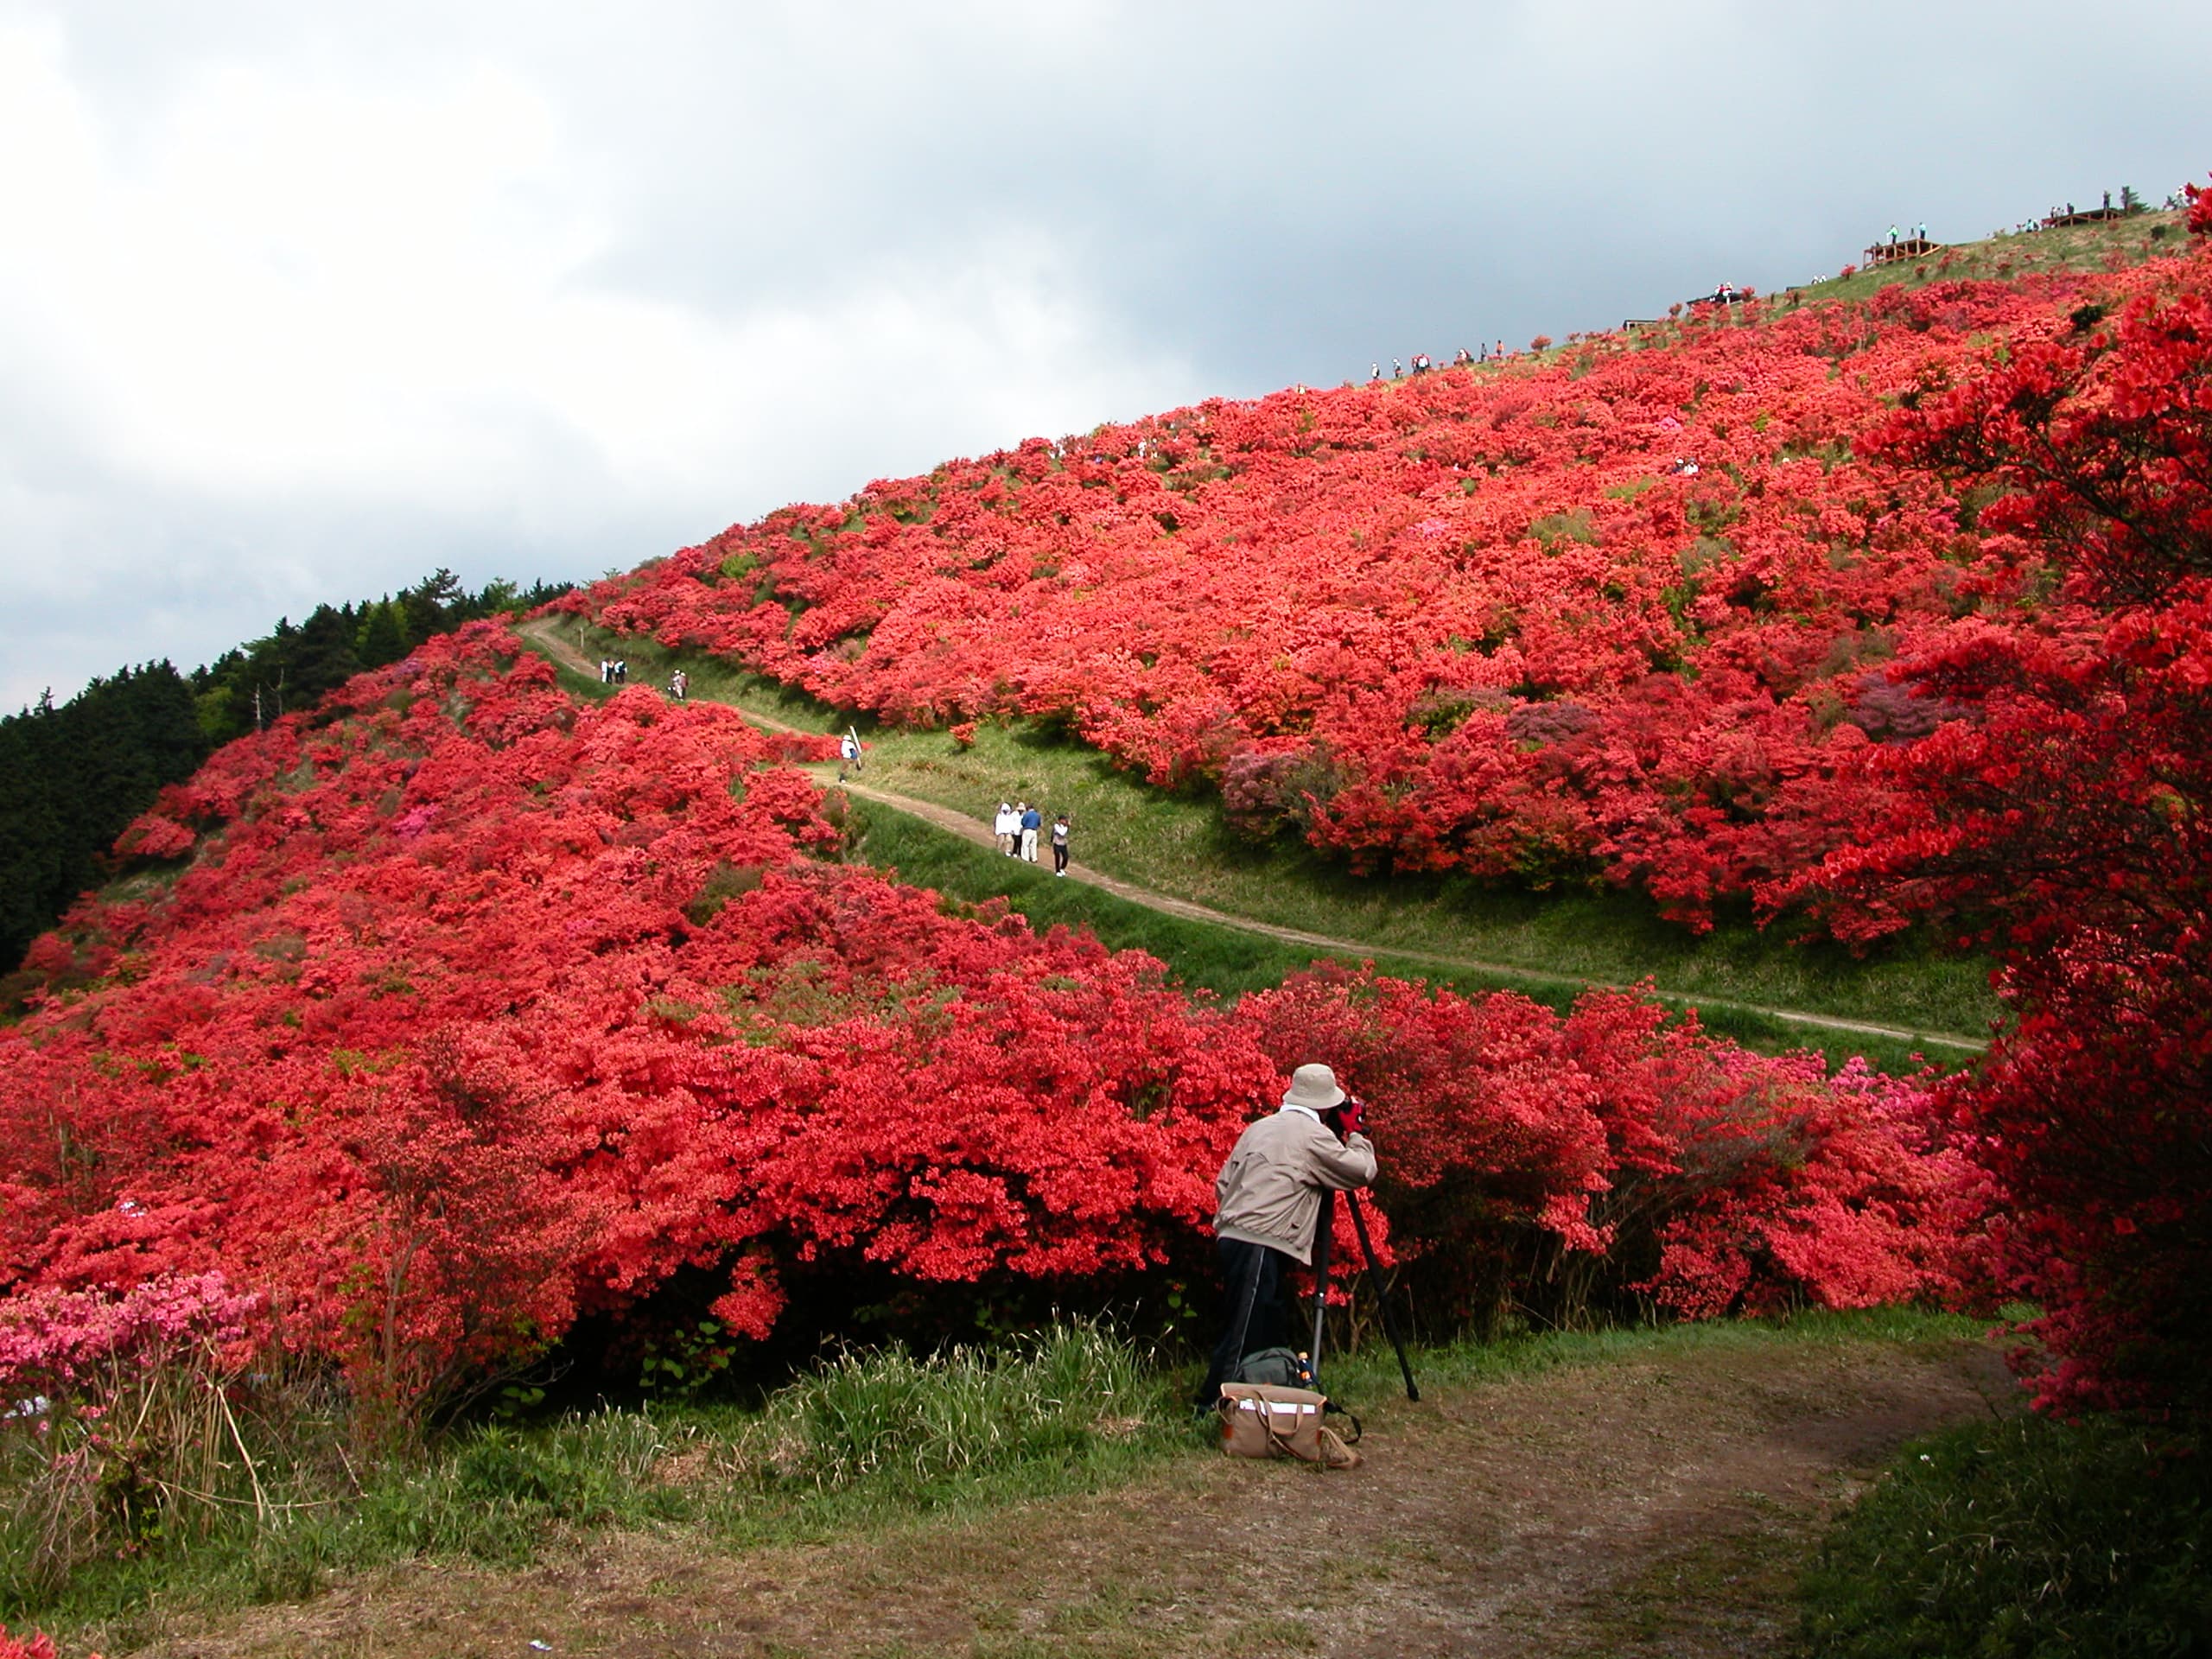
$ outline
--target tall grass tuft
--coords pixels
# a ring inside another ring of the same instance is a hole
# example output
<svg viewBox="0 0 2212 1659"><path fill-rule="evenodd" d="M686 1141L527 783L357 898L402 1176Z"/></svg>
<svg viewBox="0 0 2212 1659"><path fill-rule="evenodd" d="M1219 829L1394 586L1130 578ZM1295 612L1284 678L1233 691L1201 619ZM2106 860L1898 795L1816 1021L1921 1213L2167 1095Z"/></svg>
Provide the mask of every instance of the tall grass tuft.
<svg viewBox="0 0 2212 1659"><path fill-rule="evenodd" d="M752 1460L775 1479L835 1491L871 1480L918 1486L1030 1461L1081 1458L1098 1443L1126 1440L1143 1428L1160 1391L1129 1344L1095 1325L1076 1322L988 1350L963 1344L921 1359L897 1349L849 1351L778 1394L747 1438Z"/></svg>

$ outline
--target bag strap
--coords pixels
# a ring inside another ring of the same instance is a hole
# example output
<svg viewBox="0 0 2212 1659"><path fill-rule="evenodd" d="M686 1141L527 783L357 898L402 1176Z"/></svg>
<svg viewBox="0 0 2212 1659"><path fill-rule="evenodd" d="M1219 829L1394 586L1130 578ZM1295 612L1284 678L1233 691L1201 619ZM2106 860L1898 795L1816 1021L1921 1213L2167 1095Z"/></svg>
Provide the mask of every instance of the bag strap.
<svg viewBox="0 0 2212 1659"><path fill-rule="evenodd" d="M1363 1460L1362 1455L1332 1430L1324 1425L1317 1427L1317 1440L1321 1454L1320 1465L1323 1469L1357 1467Z"/></svg>

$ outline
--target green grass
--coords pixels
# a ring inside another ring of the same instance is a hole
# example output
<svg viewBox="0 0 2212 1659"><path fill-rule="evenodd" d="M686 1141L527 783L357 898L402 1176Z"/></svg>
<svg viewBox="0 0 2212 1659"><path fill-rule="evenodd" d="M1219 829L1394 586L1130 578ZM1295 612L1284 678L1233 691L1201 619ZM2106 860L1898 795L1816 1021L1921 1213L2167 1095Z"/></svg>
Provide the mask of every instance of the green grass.
<svg viewBox="0 0 2212 1659"><path fill-rule="evenodd" d="M1059 925L1087 929L1110 949L1137 949L1156 957L1185 984L1229 997L1278 985L1284 977L1323 959L1372 959L1382 971L1475 995L1510 989L1564 1013L1585 988L1583 982L1529 973L1499 974L1452 969L1394 957L1386 951L1328 952L1202 921L1164 914L1084 883L1057 880L1046 869L1004 857L893 809L855 798L849 813L856 857L911 884L928 887L966 905L1002 897L1040 930ZM1831 1071L1859 1055L1894 1075L1910 1073L1920 1063L1914 1044L1819 1028L1745 1011L1707 1005L1699 1013L1704 1027L1767 1054L1810 1047L1821 1052ZM1957 1064L1967 1057L1955 1051L1931 1049L1929 1055L1939 1065Z"/></svg>
<svg viewBox="0 0 2212 1659"><path fill-rule="evenodd" d="M1906 1306L1861 1310L1808 1309L1783 1316L1532 1332L1488 1341L1468 1339L1412 1351L1411 1358L1424 1398L1435 1390L1456 1390L1566 1370L1706 1352L1758 1349L1781 1344L1837 1350L1873 1343L1929 1351L1981 1338L1989 1321ZM1323 1370L1326 1391L1353 1403L1403 1399L1403 1382L1394 1352L1378 1341L1348 1354L1325 1355Z"/></svg>
<svg viewBox="0 0 2212 1659"><path fill-rule="evenodd" d="M1955 1428L1916 1444L1840 1523L1803 1582L1804 1643L1815 1659L2107 1659L2212 1653L2212 1450L2199 1426L2155 1427L2107 1417L2069 1425L2030 1417Z"/></svg>
<svg viewBox="0 0 2212 1659"><path fill-rule="evenodd" d="M2190 240L2179 211L2159 211L2101 224L2019 234L2007 232L1978 241L1950 245L1926 258L1865 268L1848 277L1834 276L1793 290L1802 302L1832 299L1860 302L1885 286L1918 286L1935 282L2002 280L2030 274L2101 270L2110 263L2133 264L2185 251ZM1952 261L1947 270L1942 267L1946 253Z"/></svg>
<svg viewBox="0 0 2212 1659"><path fill-rule="evenodd" d="M1076 859L1120 879L1230 913L1362 944L1379 957L1395 951L1432 953L1499 964L1565 985L1592 981L1629 984L1647 976L1674 997L1777 1007L1978 1039L1998 1014L1984 961L1901 949L1865 960L1831 944L1793 944L1784 934L1727 920L1703 937L1660 918L1648 901L1629 893L1579 888L1535 894L1451 877L1362 878L1294 843L1255 846L1226 829L1217 797L1154 790L1092 750L1030 723L986 723L968 751L943 733L870 729L861 722L870 746L865 783L987 818L1002 796L1074 814ZM588 650L625 650L658 681L679 663L693 674L693 695L727 700L817 731L842 725L838 713L780 687L771 702L759 681L696 653L677 653L589 631ZM1756 1032L1758 1018L1714 1009L1706 1022L1732 1035Z"/></svg>

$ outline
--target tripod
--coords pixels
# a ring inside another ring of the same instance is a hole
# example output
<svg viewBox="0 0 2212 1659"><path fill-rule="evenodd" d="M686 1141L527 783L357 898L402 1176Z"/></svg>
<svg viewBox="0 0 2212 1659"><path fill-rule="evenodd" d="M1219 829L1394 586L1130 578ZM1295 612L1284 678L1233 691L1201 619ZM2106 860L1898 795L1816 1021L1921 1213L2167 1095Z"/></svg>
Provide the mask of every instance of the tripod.
<svg viewBox="0 0 2212 1659"><path fill-rule="evenodd" d="M1368 1280L1380 1312L1384 1329L1400 1365L1408 1401L1419 1402L1420 1396L1405 1348L1391 1313L1380 1266L1357 1191L1347 1189L1344 1194L1364 1260ZM1313 1255L1315 1289L1311 1335L1310 1363L1319 1389L1326 1294L1332 1247L1333 1205L1325 1198L1319 1217Z"/></svg>

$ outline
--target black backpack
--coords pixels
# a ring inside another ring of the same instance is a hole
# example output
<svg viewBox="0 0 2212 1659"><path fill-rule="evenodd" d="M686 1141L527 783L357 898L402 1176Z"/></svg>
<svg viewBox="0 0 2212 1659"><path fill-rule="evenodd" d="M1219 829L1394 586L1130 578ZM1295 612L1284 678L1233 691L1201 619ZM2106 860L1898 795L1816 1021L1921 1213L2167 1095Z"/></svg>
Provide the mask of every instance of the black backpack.
<svg viewBox="0 0 2212 1659"><path fill-rule="evenodd" d="M1305 1357L1286 1347L1273 1347L1246 1355L1230 1380L1236 1382L1312 1389L1314 1381L1312 1369Z"/></svg>

